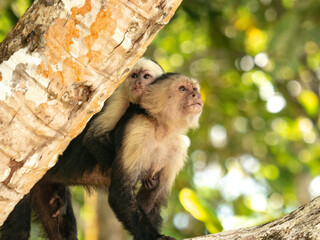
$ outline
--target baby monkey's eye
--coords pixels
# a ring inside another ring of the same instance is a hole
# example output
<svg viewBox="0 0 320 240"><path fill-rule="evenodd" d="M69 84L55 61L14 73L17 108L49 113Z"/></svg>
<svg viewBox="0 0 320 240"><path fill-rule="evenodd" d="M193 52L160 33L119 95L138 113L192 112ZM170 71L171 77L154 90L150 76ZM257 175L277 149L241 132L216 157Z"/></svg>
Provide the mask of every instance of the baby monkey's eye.
<svg viewBox="0 0 320 240"><path fill-rule="evenodd" d="M152 76L149 74L145 74L143 77L146 79L150 79Z"/></svg>
<svg viewBox="0 0 320 240"><path fill-rule="evenodd" d="M179 89L179 91L183 92L187 90L185 86L180 86Z"/></svg>
<svg viewBox="0 0 320 240"><path fill-rule="evenodd" d="M138 74L134 73L130 76L133 78L138 78Z"/></svg>

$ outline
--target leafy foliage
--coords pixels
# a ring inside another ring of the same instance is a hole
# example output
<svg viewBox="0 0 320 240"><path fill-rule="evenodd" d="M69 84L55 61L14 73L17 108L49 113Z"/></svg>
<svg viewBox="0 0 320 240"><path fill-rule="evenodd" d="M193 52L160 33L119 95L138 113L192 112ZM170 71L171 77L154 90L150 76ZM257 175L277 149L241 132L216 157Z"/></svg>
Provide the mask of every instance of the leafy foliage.
<svg viewBox="0 0 320 240"><path fill-rule="evenodd" d="M201 81L201 90L205 103L200 129L190 134L191 143L190 160L186 169L180 174L175 187L167 214L174 226L168 226L168 232L178 237L196 236L207 231L214 233L223 229L260 224L278 217L294 209L319 194L318 186L320 177L319 159L320 155L319 128L319 97L320 61L318 12L320 7L320 3L312 0L302 1L285 0L281 1L261 0L222 1L185 0L170 23L157 36L147 54L159 61L166 71L179 71L197 78Z"/></svg>

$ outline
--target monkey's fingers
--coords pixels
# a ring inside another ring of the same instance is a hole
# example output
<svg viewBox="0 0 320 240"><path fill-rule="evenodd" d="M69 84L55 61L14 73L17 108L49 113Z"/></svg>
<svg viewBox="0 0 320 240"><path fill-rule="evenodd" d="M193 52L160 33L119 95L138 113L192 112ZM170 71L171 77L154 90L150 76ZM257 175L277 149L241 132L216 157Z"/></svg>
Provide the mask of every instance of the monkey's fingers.
<svg viewBox="0 0 320 240"><path fill-rule="evenodd" d="M54 218L60 215L61 214L66 214L67 205L64 200L60 197L58 195L54 194L54 196L50 199L49 204L52 205L57 201L58 203L57 202L58 207L56 211L52 214L52 218L53 216Z"/></svg>
<svg viewBox="0 0 320 240"><path fill-rule="evenodd" d="M158 187L159 186L159 182L160 182L159 178L150 177L146 179L145 179L143 183L144 187L148 190L152 190Z"/></svg>
<svg viewBox="0 0 320 240"><path fill-rule="evenodd" d="M56 210L56 213L55 211L53 215L52 213L52 217L54 217L54 218L60 215L62 215L66 214L66 207L67 209L66 205L64 205L60 207Z"/></svg>
<svg viewBox="0 0 320 240"><path fill-rule="evenodd" d="M52 217L55 218L60 214L60 210L57 210L53 215L52 213Z"/></svg>
<svg viewBox="0 0 320 240"><path fill-rule="evenodd" d="M50 199L49 204L51 205L57 200L57 196L55 195Z"/></svg>
<svg viewBox="0 0 320 240"><path fill-rule="evenodd" d="M147 179L146 179L144 183L144 187L149 190L151 190L153 187L153 182L151 178Z"/></svg>
<svg viewBox="0 0 320 240"><path fill-rule="evenodd" d="M60 215L62 215L66 214L66 208L67 208L65 204L64 206L58 207L60 208L56 210L56 212L51 216L55 218L56 217Z"/></svg>

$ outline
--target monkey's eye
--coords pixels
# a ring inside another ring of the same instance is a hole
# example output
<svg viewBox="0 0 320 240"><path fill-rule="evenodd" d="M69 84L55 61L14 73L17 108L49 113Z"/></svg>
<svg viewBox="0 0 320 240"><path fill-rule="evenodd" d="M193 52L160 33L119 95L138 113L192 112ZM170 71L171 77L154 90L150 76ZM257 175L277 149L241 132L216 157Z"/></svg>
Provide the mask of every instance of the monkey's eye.
<svg viewBox="0 0 320 240"><path fill-rule="evenodd" d="M138 74L134 73L130 76L133 78L138 78Z"/></svg>
<svg viewBox="0 0 320 240"><path fill-rule="evenodd" d="M150 79L152 76L150 74L146 74L142 77L144 77L144 79Z"/></svg>
<svg viewBox="0 0 320 240"><path fill-rule="evenodd" d="M183 92L187 90L185 86L180 86L179 89L179 91Z"/></svg>

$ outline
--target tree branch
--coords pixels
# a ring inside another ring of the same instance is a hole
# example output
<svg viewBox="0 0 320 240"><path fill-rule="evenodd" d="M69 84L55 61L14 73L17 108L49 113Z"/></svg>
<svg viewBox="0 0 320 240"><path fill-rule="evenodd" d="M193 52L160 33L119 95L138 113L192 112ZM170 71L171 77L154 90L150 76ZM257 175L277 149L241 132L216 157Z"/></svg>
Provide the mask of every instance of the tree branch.
<svg viewBox="0 0 320 240"><path fill-rule="evenodd" d="M188 240L285 240L315 240L320 238L320 196L305 205L302 206L297 209L289 214L282 217L274 221L264 224L260 226L227 231L217 234L191 238Z"/></svg>

